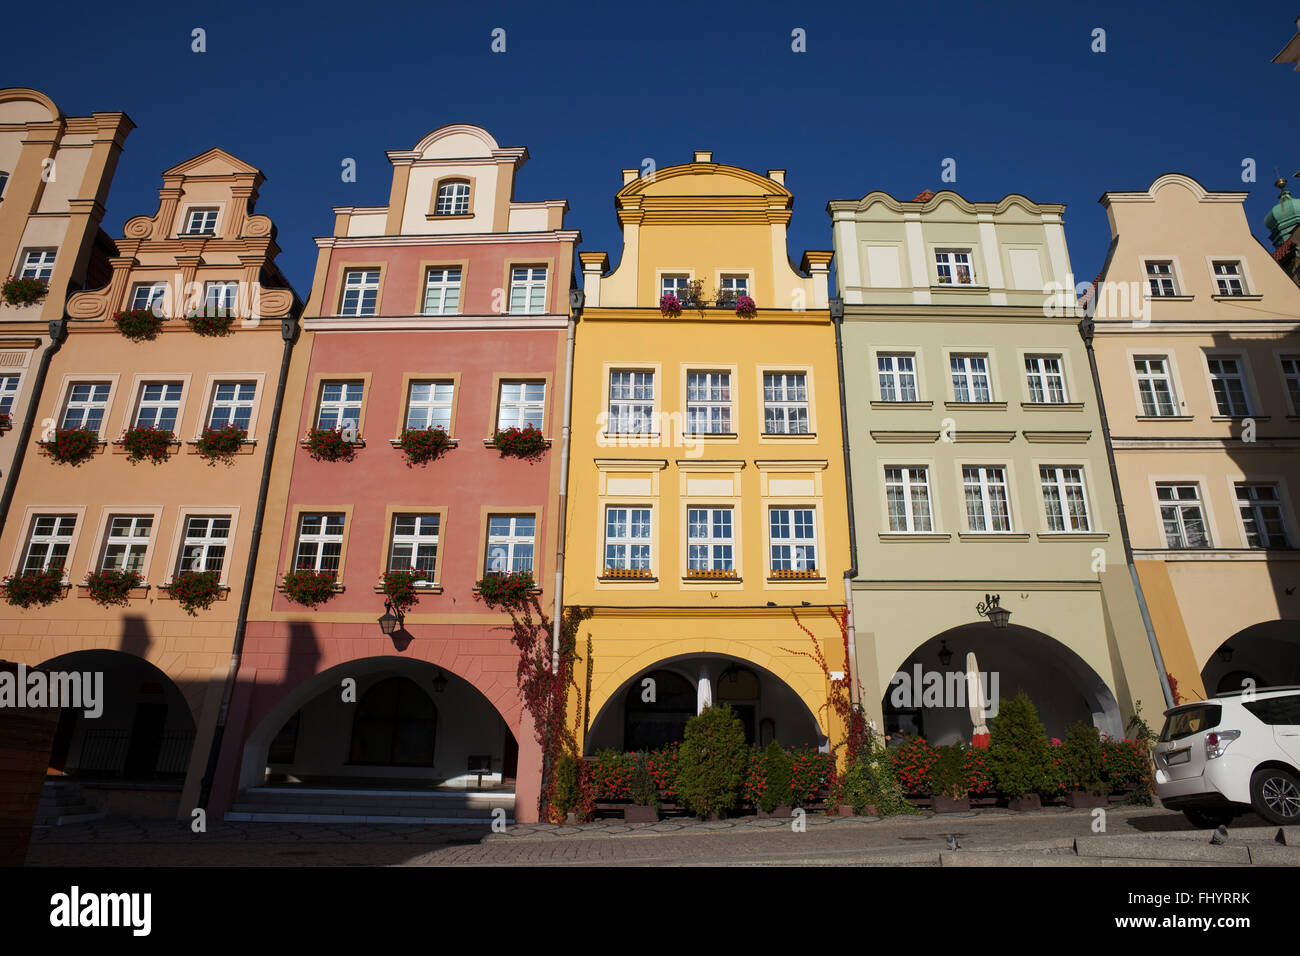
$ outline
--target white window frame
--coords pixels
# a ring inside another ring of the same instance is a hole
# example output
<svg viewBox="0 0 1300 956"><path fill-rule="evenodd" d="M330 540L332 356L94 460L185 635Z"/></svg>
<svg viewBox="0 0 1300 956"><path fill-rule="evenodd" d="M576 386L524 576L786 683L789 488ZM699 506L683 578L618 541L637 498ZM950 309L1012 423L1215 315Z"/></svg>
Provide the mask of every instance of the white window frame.
<svg viewBox="0 0 1300 956"><path fill-rule="evenodd" d="M958 403L987 404L996 401L992 388L992 375L990 355L984 352L954 352L949 355L950 376L952 381L953 401ZM979 388L982 382L985 397L981 398ZM977 363L982 365L982 370L976 367Z"/></svg>
<svg viewBox="0 0 1300 956"><path fill-rule="evenodd" d="M1014 533L1009 484L1005 465L968 464L961 466L961 471L968 531L972 533ZM971 510L974 503L978 504L978 515ZM977 496L973 502L972 491ZM998 497L1000 491L1000 512Z"/></svg>
<svg viewBox="0 0 1300 956"><path fill-rule="evenodd" d="M1170 355L1135 354L1131 358L1138 396L1138 415L1145 418L1164 417L1178 417L1180 413L1180 403L1174 382ZM1156 390L1158 383L1163 383L1167 391L1169 412L1160 411L1163 405L1157 400ZM1144 382L1149 387L1155 411L1149 410L1143 388ZM1151 365L1154 361L1161 364L1161 372L1152 371ZM1138 363L1145 363L1145 369L1139 368Z"/></svg>
<svg viewBox="0 0 1300 956"><path fill-rule="evenodd" d="M691 369L687 371L687 415L685 424L686 434L695 435L722 434L735 434L733 411L734 392L732 386L733 372L726 370ZM704 413L704 429L697 428L697 421L692 412ZM715 413L718 413L716 423L722 427L715 428ZM692 389L696 390L696 397L692 398ZM700 393L707 397L700 398Z"/></svg>
<svg viewBox="0 0 1300 956"><path fill-rule="evenodd" d="M735 529L735 509L731 506L690 506L687 510L687 560L688 576L691 571L736 571Z"/></svg>
<svg viewBox="0 0 1300 956"><path fill-rule="evenodd" d="M143 578L157 521L156 515L110 514L104 531L104 539L98 564L98 570L134 570ZM116 548L122 548L119 561L110 557L110 551ZM137 534L141 530L145 531L144 535Z"/></svg>
<svg viewBox="0 0 1300 956"><path fill-rule="evenodd" d="M458 264L448 266L431 266L426 269L423 314L428 315L459 315L463 269Z"/></svg>
<svg viewBox="0 0 1300 956"><path fill-rule="evenodd" d="M226 561L233 540L234 516L227 514L182 513L181 518L181 542L176 564L176 575L186 570L199 572L214 571L218 573L219 579L225 581ZM225 521L226 535L219 537L212 533L218 521ZM193 534L191 522L205 521L204 534ZM208 567L213 561L213 550L221 548L221 556L216 559L217 567ZM188 557L190 565L198 557L201 567L186 567ZM198 552L192 555L186 553L192 548L199 548Z"/></svg>
<svg viewBox="0 0 1300 956"><path fill-rule="evenodd" d="M379 289L381 278L381 270L374 268L349 268L344 270L343 279L343 292L340 304L340 316L368 317L376 315Z"/></svg>
<svg viewBox="0 0 1300 956"><path fill-rule="evenodd" d="M57 257L57 248L48 247L26 248L23 253L23 259L18 274L18 278L35 279L50 282Z"/></svg>
<svg viewBox="0 0 1300 956"><path fill-rule="evenodd" d="M240 282L234 280L219 280L206 282L204 292L204 315L235 316L237 308Z"/></svg>
<svg viewBox="0 0 1300 956"><path fill-rule="evenodd" d="M1215 283L1217 295L1227 297L1245 296L1249 294L1243 263L1239 260L1225 259L1213 259L1211 263L1211 271Z"/></svg>
<svg viewBox="0 0 1300 956"><path fill-rule="evenodd" d="M498 575L527 572L533 573L536 581L536 534L537 516L532 514L495 513L487 515L487 526L484 571L486 575ZM493 519L509 519L508 533L503 534L493 532ZM516 553L516 549L526 545L529 549L526 567L516 566L523 563L522 556ZM531 529L526 535L519 530L521 520L532 522Z"/></svg>
<svg viewBox="0 0 1300 956"><path fill-rule="evenodd" d="M1287 517L1282 486L1277 482L1244 479L1233 483L1234 499L1246 547L1261 550L1286 549L1292 547L1292 536ZM1276 511L1276 521L1281 526L1282 544L1251 544L1251 527L1255 529L1254 536L1262 540L1260 530L1267 520L1263 513L1266 508ZM1257 491L1262 488L1270 488L1275 496L1271 499L1258 498ZM1242 491L1248 492L1246 503L1242 501ZM1244 513L1248 508L1251 514Z"/></svg>
<svg viewBox="0 0 1300 956"><path fill-rule="evenodd" d="M687 301L692 280L689 274L683 273L665 273L660 276L661 297L671 293L677 297L680 303L684 305L692 304Z"/></svg>
<svg viewBox="0 0 1300 956"><path fill-rule="evenodd" d="M162 416L162 412L169 409L173 411L173 424L169 429L174 435L178 432L181 420L185 387L185 383L181 381L143 380L139 382L135 414L132 419L132 428L147 427L141 424L142 417L146 411L154 411L154 422L150 427L159 427L158 422ZM147 397L148 389L159 387L163 389L163 398L151 399ZM169 399L166 392L173 387L176 389L175 398Z"/></svg>
<svg viewBox="0 0 1300 956"><path fill-rule="evenodd" d="M338 577L341 570L342 552L346 528L346 514L341 512L304 512L299 514L293 556L293 570L331 571ZM320 519L319 531L309 532L305 530L310 519ZM313 549L310 563L303 564L304 545ZM337 554L327 555L326 550L331 546L337 546ZM332 561L335 567L326 567Z"/></svg>
<svg viewBox="0 0 1300 956"><path fill-rule="evenodd" d="M812 416L810 398L809 373L804 370L775 370L763 372L763 435L812 434ZM774 419L768 413L777 413ZM802 398L797 397L802 390ZM802 428L792 427L802 424ZM801 418L797 412L803 413Z"/></svg>
<svg viewBox="0 0 1300 956"><path fill-rule="evenodd" d="M34 513L31 517L27 533L26 541L18 567L17 574L50 570L53 551L60 545L64 545L65 551L58 559L57 569L63 572L63 579L67 580L68 564L73 552L79 518L77 514L59 513ZM38 530L41 519L54 519L50 532L42 534ZM41 547L43 551L38 567L32 567L33 549Z"/></svg>
<svg viewBox="0 0 1300 956"><path fill-rule="evenodd" d="M360 379L328 379L321 382L321 391L317 411L315 428L325 430L340 430L349 426L358 427L365 396L365 381ZM338 399L327 398L329 389L336 386L341 387ZM350 397L354 385L359 391L355 399ZM325 425L327 413L332 416L333 424ZM355 409L355 414L348 414L351 409Z"/></svg>
<svg viewBox="0 0 1300 956"><path fill-rule="evenodd" d="M497 416L497 429L503 431L513 427L522 429L531 424L538 430L543 430L545 416L546 384L545 380L529 380L501 380ZM541 398L528 398L529 390L541 388Z"/></svg>
<svg viewBox="0 0 1300 956"><path fill-rule="evenodd" d="M509 314L544 314L546 310L546 301L549 267L546 263L532 265L515 265L511 267L511 276L509 306Z"/></svg>
<svg viewBox="0 0 1300 956"><path fill-rule="evenodd" d="M916 352L880 352L876 354L877 370L877 380L881 402L915 402L919 400L919 382ZM905 361L910 368L902 367Z"/></svg>
<svg viewBox="0 0 1300 956"><path fill-rule="evenodd" d="M1144 260L1143 274L1146 282L1146 298L1168 298L1181 296L1181 284L1178 278L1176 263L1172 258L1154 258Z"/></svg>
<svg viewBox="0 0 1300 956"><path fill-rule="evenodd" d="M630 435L654 435L656 374L654 369L616 368L609 370L608 385L608 413L606 430L607 434ZM649 397L643 394L648 387Z"/></svg>
<svg viewBox="0 0 1300 956"><path fill-rule="evenodd" d="M652 507L632 504L606 504L603 515L601 565L603 577L612 570L653 572L654 545L654 515ZM624 534L611 534L611 522L615 512L622 513L621 523L615 526L625 529ZM612 564L610 558L610 548L622 549ZM644 529L645 534L634 534L637 529ZM644 548L644 556L633 554Z"/></svg>
<svg viewBox="0 0 1300 956"><path fill-rule="evenodd" d="M1232 353L1204 353L1205 365L1216 417L1244 418L1253 414L1253 405L1244 355ZM1240 406L1232 394L1231 383L1235 380L1240 390ZM1220 400L1219 385L1223 385L1223 397L1227 399L1228 408L1226 412ZM1224 363L1232 363L1234 370L1230 372L1224 368ZM1219 367L1216 372L1216 363Z"/></svg>
<svg viewBox="0 0 1300 956"><path fill-rule="evenodd" d="M885 507L886 519L890 533L935 533L935 505L929 482L929 465L884 465ZM895 515L890 506L890 490L901 492L903 508L901 515L903 527L896 526ZM924 502L926 511L923 515L917 506L920 501ZM921 498L916 497L919 490Z"/></svg>
<svg viewBox="0 0 1300 956"><path fill-rule="evenodd" d="M183 236L215 236L221 208L213 206L196 206L186 209L185 229L182 233ZM198 217L198 224L204 228L194 229Z"/></svg>
<svg viewBox="0 0 1300 956"><path fill-rule="evenodd" d="M1039 465L1040 489L1048 531L1059 534L1064 533L1076 534L1093 533L1085 469L1079 465ZM1082 505L1082 522L1071 514L1069 491L1077 487ZM1055 522L1048 492L1049 488L1055 492L1055 502L1059 507L1059 520ZM1053 527L1053 523L1059 523L1061 527Z"/></svg>
<svg viewBox="0 0 1300 956"><path fill-rule="evenodd" d="M1198 483L1194 481L1161 481L1155 485L1157 509L1166 548L1176 550L1208 549L1213 546L1208 522ZM1193 509L1200 522L1203 542L1199 544L1192 543L1188 530L1188 513ZM1171 538L1169 528L1170 521L1176 526L1176 540Z"/></svg>
<svg viewBox="0 0 1300 956"><path fill-rule="evenodd" d="M0 374L0 414L8 415L12 423L14 416L14 409L21 394L21 389L24 373L16 371L11 373L7 372Z"/></svg>
<svg viewBox="0 0 1300 956"><path fill-rule="evenodd" d="M455 216L468 215L470 211L470 199L471 191L470 182L463 180L452 180L438 183L434 212L434 216Z"/></svg>
<svg viewBox="0 0 1300 956"><path fill-rule="evenodd" d="M138 283L133 287L130 308L134 310L150 309L160 316L165 307L166 295L169 287L167 281L158 281L150 283Z"/></svg>
<svg viewBox="0 0 1300 956"><path fill-rule="evenodd" d="M769 576L775 577L777 571L820 571L816 507L809 506L789 505L773 505L768 507L768 554ZM776 519L779 513L787 516L780 524L788 528L788 534L777 535L778 523ZM801 527L811 530L811 537L798 534ZM777 550L789 548L789 554L778 556ZM807 515L807 521L798 520L796 516Z"/></svg>
<svg viewBox="0 0 1300 956"><path fill-rule="evenodd" d="M59 419L61 429L86 427L87 414L92 410L98 408L101 414L94 429L98 435L102 435L107 421L113 390L113 383L109 381L92 380L88 381L72 381L68 383L63 409ZM88 399L79 400L74 397L77 389L89 386L92 390ZM83 414L79 425L69 425L69 416L75 409ZM104 388L104 398L94 399L95 389Z"/></svg>
<svg viewBox="0 0 1300 956"><path fill-rule="evenodd" d="M441 525L441 514L421 511L418 513L395 513L391 519L387 571L408 570L419 574L430 584L436 584L440 565L439 560ZM399 559L396 552L399 547L410 548L410 554L406 560L406 567L395 567ZM420 553L421 548L433 547L433 555L428 561L432 566L427 568L418 566L426 559ZM399 532L399 522L413 518L412 532ZM432 531L425 526L432 521Z"/></svg>
<svg viewBox="0 0 1300 956"><path fill-rule="evenodd" d="M1300 353L1295 354L1283 354L1278 357L1284 387L1291 405L1291 412L1293 416L1300 416Z"/></svg>
<svg viewBox="0 0 1300 956"><path fill-rule="evenodd" d="M229 423L238 424L238 416L233 414L223 415L220 424L215 423L218 411L234 412L242 408L248 408L249 425L243 427L247 435L251 435L258 397L258 382L254 380L233 378L219 378L212 381L209 401L200 432L205 428L219 428ZM234 397L230 399L219 398L220 390L222 386L235 386ZM240 394L245 386L252 388L252 397L248 399L241 398Z"/></svg>
<svg viewBox="0 0 1300 956"><path fill-rule="evenodd" d="M405 428L414 430L433 429L441 428L450 435L452 413L454 406L456 384L454 380L441 379L411 380L408 389ZM429 387L428 398L416 398L416 388ZM447 389L445 398L440 396L441 389Z"/></svg>
<svg viewBox="0 0 1300 956"><path fill-rule="evenodd" d="M936 285L949 286L977 286L973 248L940 248L935 250ZM963 268L967 274L964 282L961 278Z"/></svg>
<svg viewBox="0 0 1300 956"><path fill-rule="evenodd" d="M1024 357L1027 387L1029 391L1029 403L1034 404L1065 404L1069 402L1069 395L1066 386L1064 367L1064 357L1059 354L1029 354ZM1047 363L1055 363L1055 371L1049 368ZM1036 392L1041 397L1035 397Z"/></svg>

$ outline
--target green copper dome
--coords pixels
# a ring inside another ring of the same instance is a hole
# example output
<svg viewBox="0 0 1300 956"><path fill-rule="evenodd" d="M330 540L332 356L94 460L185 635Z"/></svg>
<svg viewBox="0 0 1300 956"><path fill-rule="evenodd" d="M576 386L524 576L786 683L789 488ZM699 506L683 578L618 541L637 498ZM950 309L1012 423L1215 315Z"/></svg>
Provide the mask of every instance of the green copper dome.
<svg viewBox="0 0 1300 956"><path fill-rule="evenodd" d="M1300 202L1292 197L1286 188L1286 179L1279 179L1275 184L1281 191L1279 201L1265 217L1264 223L1269 232L1270 240L1275 248L1282 245L1300 225Z"/></svg>

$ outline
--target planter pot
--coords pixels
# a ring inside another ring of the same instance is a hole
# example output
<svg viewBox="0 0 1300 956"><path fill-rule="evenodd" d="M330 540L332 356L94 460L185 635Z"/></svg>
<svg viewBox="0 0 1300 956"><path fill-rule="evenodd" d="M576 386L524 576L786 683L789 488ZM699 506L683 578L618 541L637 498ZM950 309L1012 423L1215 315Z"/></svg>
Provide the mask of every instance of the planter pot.
<svg viewBox="0 0 1300 956"><path fill-rule="evenodd" d="M848 805L841 805L836 808L836 815L842 817L850 817L854 815L854 810L852 806Z"/></svg>
<svg viewBox="0 0 1300 956"><path fill-rule="evenodd" d="M1038 810L1042 808L1041 797L1037 794L1030 794L1024 796L1008 798L1008 808L1012 810L1023 811Z"/></svg>
<svg viewBox="0 0 1300 956"><path fill-rule="evenodd" d="M1072 808L1084 809L1108 806L1109 802L1107 795L1103 791L1091 790L1070 791L1065 802Z"/></svg>
<svg viewBox="0 0 1300 956"><path fill-rule="evenodd" d="M959 798L954 798L938 794L932 796L932 809L937 813L969 811L971 807L969 795Z"/></svg>
<svg viewBox="0 0 1300 956"><path fill-rule="evenodd" d="M628 823L658 823L660 818L658 810L654 807L639 805L628 805L623 808L624 821Z"/></svg>
<svg viewBox="0 0 1300 956"><path fill-rule="evenodd" d="M571 826L575 826L579 824L578 818L576 812L570 811L566 814L565 824Z"/></svg>

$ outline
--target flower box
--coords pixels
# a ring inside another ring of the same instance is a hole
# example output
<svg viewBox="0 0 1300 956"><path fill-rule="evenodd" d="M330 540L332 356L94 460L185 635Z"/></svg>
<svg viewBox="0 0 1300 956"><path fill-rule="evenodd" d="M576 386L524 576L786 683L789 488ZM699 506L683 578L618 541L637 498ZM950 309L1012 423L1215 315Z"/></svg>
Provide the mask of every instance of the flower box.
<svg viewBox="0 0 1300 956"><path fill-rule="evenodd" d="M757 809L756 814L759 818L769 818L788 819L793 816L793 807L786 805L778 805L770 812L763 810L761 807Z"/></svg>
<svg viewBox="0 0 1300 956"><path fill-rule="evenodd" d="M1039 794L1028 794L1020 796L1007 798L1007 805L1009 809L1016 811L1030 811L1042 809L1042 802Z"/></svg>
<svg viewBox="0 0 1300 956"><path fill-rule="evenodd" d="M653 580L653 573L650 569L634 568L614 568L608 567L604 569L602 577L607 579L624 580Z"/></svg>
<svg viewBox="0 0 1300 956"><path fill-rule="evenodd" d="M747 295L740 295L735 300L735 312L738 317L747 318L753 318L757 311L755 302L753 298Z"/></svg>
<svg viewBox="0 0 1300 956"><path fill-rule="evenodd" d="M414 583L422 578L419 572L408 570L395 570L386 572L381 579L382 591L399 611L404 613L419 602L419 590Z"/></svg>
<svg viewBox="0 0 1300 956"><path fill-rule="evenodd" d="M10 430L13 424L11 415L8 413L0 413L0 432Z"/></svg>
<svg viewBox="0 0 1300 956"><path fill-rule="evenodd" d="M189 615L196 616L198 610L206 610L214 601L225 598L226 589L220 585L220 574L216 571L199 571L183 570L176 574L166 589L170 597L178 602Z"/></svg>
<svg viewBox="0 0 1300 956"><path fill-rule="evenodd" d="M53 440L37 442L45 455L59 463L77 465L87 460L100 451L100 440L97 430L90 428L73 428L71 429L55 429Z"/></svg>
<svg viewBox="0 0 1300 956"><path fill-rule="evenodd" d="M318 461L350 461L354 456L355 449L361 444L359 440L346 440L342 429L328 429L312 428L307 433L302 443L312 458Z"/></svg>
<svg viewBox="0 0 1300 956"><path fill-rule="evenodd" d="M957 798L936 794L932 798L931 807L936 813L959 812L964 812L972 809L969 796Z"/></svg>
<svg viewBox="0 0 1300 956"><path fill-rule="evenodd" d="M737 579L737 573L735 569L712 569L688 568L686 577L693 579Z"/></svg>
<svg viewBox="0 0 1300 956"><path fill-rule="evenodd" d="M206 427L195 443L196 452L211 463L221 460L227 462L240 451L247 436L247 432L238 426L229 423L219 428Z"/></svg>
<svg viewBox="0 0 1300 956"><path fill-rule="evenodd" d="M336 574L332 571L319 571L308 569L299 569L284 573L282 589L287 599L294 603L309 607L315 607L328 601L335 594Z"/></svg>
<svg viewBox="0 0 1300 956"><path fill-rule="evenodd" d="M479 598L490 607L500 606L507 608L522 606L535 587L531 572L524 571L505 574L490 574L479 580L476 585Z"/></svg>
<svg viewBox="0 0 1300 956"><path fill-rule="evenodd" d="M35 304L45 297L48 292L48 280L29 278L17 278L10 276L0 288L0 295L8 305L19 307Z"/></svg>
<svg viewBox="0 0 1300 956"><path fill-rule="evenodd" d="M522 429L514 428L502 430L498 429L494 434L492 444L500 453L502 457L508 456L526 459L537 459L544 453L549 444L540 430L532 426L528 426Z"/></svg>
<svg viewBox="0 0 1300 956"><path fill-rule="evenodd" d="M165 320L151 308L124 310L115 313L113 319L119 332L125 337L133 341L140 342L155 339Z"/></svg>
<svg viewBox="0 0 1300 956"><path fill-rule="evenodd" d="M774 580L791 580L818 579L820 575L817 568L800 570L792 569L772 569L770 577Z"/></svg>
<svg viewBox="0 0 1300 956"><path fill-rule="evenodd" d="M395 446L403 451L409 464L423 464L437 459L448 449L454 446L455 442L444 429L440 428L410 429L403 429Z"/></svg>
<svg viewBox="0 0 1300 956"><path fill-rule="evenodd" d="M625 823L657 823L660 819L658 809L654 807L629 804L623 808L623 817Z"/></svg>
<svg viewBox="0 0 1300 956"><path fill-rule="evenodd" d="M142 584L142 577L138 572L130 570L116 570L111 569L92 572L87 576L85 584L88 597L105 607L113 605L127 606L131 592Z"/></svg>
<svg viewBox="0 0 1300 956"><path fill-rule="evenodd" d="M1076 790L1068 793L1066 797L1067 805L1075 809L1086 809L1109 806L1109 801L1107 795L1104 791L1096 790Z"/></svg>
<svg viewBox="0 0 1300 956"><path fill-rule="evenodd" d="M232 326L235 318L233 314L221 314L201 312L186 316L186 320L192 331L201 336L208 337L218 337L231 334Z"/></svg>
<svg viewBox="0 0 1300 956"><path fill-rule="evenodd" d="M6 577L1 586L8 605L30 608L34 605L48 605L64 596L66 589L61 568L39 571L26 572Z"/></svg>
<svg viewBox="0 0 1300 956"><path fill-rule="evenodd" d="M666 317L679 317L682 312L682 302L674 293L668 293L660 297L660 306L661 314Z"/></svg>
<svg viewBox="0 0 1300 956"><path fill-rule="evenodd" d="M129 428L124 434L121 442L123 450L132 462L148 460L156 464L165 461L169 456L175 443L175 436L170 430L151 427Z"/></svg>

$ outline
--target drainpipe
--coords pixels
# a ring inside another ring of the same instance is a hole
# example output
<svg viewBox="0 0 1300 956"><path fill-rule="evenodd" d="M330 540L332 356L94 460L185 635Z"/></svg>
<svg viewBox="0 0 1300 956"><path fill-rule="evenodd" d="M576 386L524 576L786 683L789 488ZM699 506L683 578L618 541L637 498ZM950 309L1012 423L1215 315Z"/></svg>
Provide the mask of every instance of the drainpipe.
<svg viewBox="0 0 1300 956"><path fill-rule="evenodd" d="M1121 490L1093 344L1095 322L1090 315L1086 314L1077 325L1086 347L1094 389L1097 400L1102 430L1125 557L1151 650L1157 669L1166 707L1173 707L1175 703L1166 675L1167 671L1154 631L1133 556Z"/></svg>
<svg viewBox="0 0 1300 956"><path fill-rule="evenodd" d="M842 335L842 324L844 316L844 298L836 296L829 299L830 314L834 327L836 348L844 470L847 504L848 530L851 552L851 567L844 572L843 581L846 605L846 621L848 652L848 674L850 682L851 702L855 707L860 706L860 690L857 675L855 621L851 582L857 575L857 547L847 412Z"/></svg>
<svg viewBox="0 0 1300 956"><path fill-rule="evenodd" d="M298 308L295 312L281 321L281 332L283 343L282 357L259 489L230 662L206 767L201 783L198 806L206 810L213 788L230 707L242 658L248 614L257 561L276 442L293 347L298 333Z"/></svg>
<svg viewBox="0 0 1300 956"><path fill-rule="evenodd" d="M567 516L567 487L569 466L572 401L572 390L576 329L576 322L580 318L585 302L585 292L580 289L571 289L569 293L570 309L566 349L565 382L565 400L561 441L561 467L558 498L558 525L554 593L552 673L558 673L559 665L563 582Z"/></svg>
<svg viewBox="0 0 1300 956"><path fill-rule="evenodd" d="M67 315L48 323L48 333L51 341L42 353L36 377L31 390L28 407L17 442L13 461L0 498L0 532L4 527L11 505L21 468L29 443L49 366L54 355L61 347L67 336Z"/></svg>

